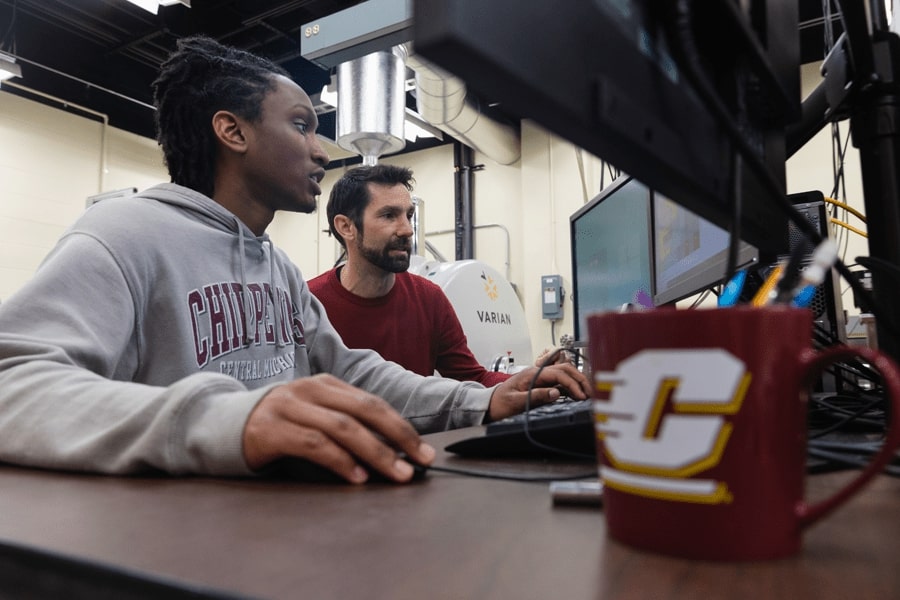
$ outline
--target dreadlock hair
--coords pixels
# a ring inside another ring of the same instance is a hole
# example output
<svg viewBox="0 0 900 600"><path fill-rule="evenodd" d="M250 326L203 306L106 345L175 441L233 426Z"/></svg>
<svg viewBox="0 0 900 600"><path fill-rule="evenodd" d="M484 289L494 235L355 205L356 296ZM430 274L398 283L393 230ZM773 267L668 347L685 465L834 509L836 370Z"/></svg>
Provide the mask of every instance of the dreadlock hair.
<svg viewBox="0 0 900 600"><path fill-rule="evenodd" d="M275 75L290 76L286 71L271 61L241 50L223 45L207 36L193 36L180 39L175 50L162 65L158 77L152 84L156 109L155 121L157 140L163 151L164 157L172 182L188 187L209 196L214 192L214 169L217 145L211 124L213 115L220 110L227 110L253 123L260 118L263 98L275 88Z"/></svg>
<svg viewBox="0 0 900 600"><path fill-rule="evenodd" d="M362 231L363 214L371 199L367 185L371 183L389 186L400 184L404 185L408 191L412 191L414 182L412 170L408 168L387 164L377 164L373 166L361 166L349 170L336 182L332 188L326 210L330 231L342 247L346 248L346 243L335 227L334 220L337 215L343 215L350 219L356 226L358 230Z"/></svg>

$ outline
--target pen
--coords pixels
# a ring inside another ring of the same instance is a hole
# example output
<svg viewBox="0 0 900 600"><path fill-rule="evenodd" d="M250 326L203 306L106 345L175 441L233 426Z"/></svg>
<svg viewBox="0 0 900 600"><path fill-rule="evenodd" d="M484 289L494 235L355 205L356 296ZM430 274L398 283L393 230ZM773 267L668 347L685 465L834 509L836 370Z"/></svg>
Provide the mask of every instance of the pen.
<svg viewBox="0 0 900 600"><path fill-rule="evenodd" d="M801 308L804 308L809 306L813 299L817 290L817 285L810 284L803 288L794 298L791 305Z"/></svg>
<svg viewBox="0 0 900 600"><path fill-rule="evenodd" d="M784 270L784 263L779 263L774 266L765 280L751 301L751 305L757 307L765 305L768 301L771 293Z"/></svg>
<svg viewBox="0 0 900 600"><path fill-rule="evenodd" d="M738 300L742 291L747 275L746 270L739 270L726 285L719 297L717 303L719 307L729 307L734 305Z"/></svg>
<svg viewBox="0 0 900 600"><path fill-rule="evenodd" d="M793 249L788 259L780 278L777 283L774 291L770 293L767 304L785 304L790 303L799 287L798 287L801 277L803 260L807 255L806 250L807 246L805 244L797 246Z"/></svg>
<svg viewBox="0 0 900 600"><path fill-rule="evenodd" d="M809 265L799 274L799 280L789 294L790 301L794 306L806 307L811 301L818 286L822 284L828 271L832 266L837 258L838 251L837 246L832 239L825 239L814 251Z"/></svg>

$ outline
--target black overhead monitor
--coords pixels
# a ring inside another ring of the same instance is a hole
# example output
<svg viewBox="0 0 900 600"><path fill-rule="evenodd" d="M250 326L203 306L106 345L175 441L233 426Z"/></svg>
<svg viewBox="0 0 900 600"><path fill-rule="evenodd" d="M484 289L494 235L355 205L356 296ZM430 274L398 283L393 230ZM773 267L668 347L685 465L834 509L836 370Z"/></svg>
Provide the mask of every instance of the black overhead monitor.
<svg viewBox="0 0 900 600"><path fill-rule="evenodd" d="M532 119L726 230L733 219L733 189L741 189L741 238L769 254L781 253L787 245L787 220L752 166L761 164L783 191L785 184L785 124L796 119L800 111L798 3L776 0L677 3L648 0L529 2L514 0L419 0L414 3L414 45L416 52L459 77L488 104L497 103L509 114ZM735 131L752 151L754 160L743 159L739 180L732 176L736 146ZM710 95L718 100L724 111L711 110ZM674 15L675 10L694 10L691 15Z"/></svg>
<svg viewBox="0 0 900 600"><path fill-rule="evenodd" d="M653 276L651 246L652 219L651 214L651 194L647 187L629 176L621 176L570 217L570 227L572 262L572 293L575 319L574 336L576 341L584 341L587 335L586 319L592 313L621 310L627 304L651 306L653 293L652 282Z"/></svg>

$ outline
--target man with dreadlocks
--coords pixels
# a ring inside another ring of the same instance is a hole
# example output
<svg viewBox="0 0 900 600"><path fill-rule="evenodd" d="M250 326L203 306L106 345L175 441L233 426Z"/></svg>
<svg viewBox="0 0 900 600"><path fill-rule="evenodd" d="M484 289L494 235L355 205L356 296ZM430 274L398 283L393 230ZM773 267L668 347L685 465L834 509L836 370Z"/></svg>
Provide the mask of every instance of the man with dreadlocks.
<svg viewBox="0 0 900 600"><path fill-rule="evenodd" d="M28 284L0 306L0 460L29 466L117 473L157 470L175 474L247 475L286 455L306 458L357 484L368 478L364 465L396 481L408 481L414 473L398 452L427 465L435 454L417 433L476 424L522 411L533 371L523 373L493 388L415 375L369 351L346 349L297 269L264 233L276 211L313 212L328 158L316 137L317 117L307 94L274 63L203 37L182 39L153 84L158 138L172 180L129 198L95 204L65 233ZM543 370L531 398L537 405L554 400L563 386L572 397L585 398L590 391L585 377L573 369Z"/></svg>

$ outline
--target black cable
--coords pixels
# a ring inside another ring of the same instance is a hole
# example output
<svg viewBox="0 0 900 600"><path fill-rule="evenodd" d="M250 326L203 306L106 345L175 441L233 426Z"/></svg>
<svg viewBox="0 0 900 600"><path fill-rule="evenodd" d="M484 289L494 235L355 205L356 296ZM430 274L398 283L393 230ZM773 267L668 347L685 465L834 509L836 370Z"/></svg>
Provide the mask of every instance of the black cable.
<svg viewBox="0 0 900 600"><path fill-rule="evenodd" d="M835 165L833 157L834 185L831 194L831 198L846 198L846 185L844 173L844 168L846 152L851 138L851 131L848 132L842 148L840 137L839 124L835 123L833 126L833 144L836 144L837 156L837 162ZM843 195L839 195L839 190L843 190Z"/></svg>
<svg viewBox="0 0 900 600"><path fill-rule="evenodd" d="M541 482L586 479L590 478L594 479L598 478L598 473L597 469L587 472L579 473L571 475L532 475L513 473L506 473L491 471L480 471L450 467L439 467L431 465L427 470L483 478L528 482Z"/></svg>
<svg viewBox="0 0 900 600"><path fill-rule="evenodd" d="M675 20L674 35L684 58L682 66L698 92L714 115L717 121L725 130L732 142L747 161L749 166L765 187L771 197L794 224L815 245L821 244L821 237L810 222L796 210L782 192L777 182L741 134L731 115L721 102L698 67L701 62L695 46L691 29L691 8L689 0L678 0L677 5L677 15ZM841 261L837 259L835 267L848 282L853 290L866 300L871 300L871 295L850 272L848 267ZM862 419L861 415L854 415L853 420L858 423L884 426L869 419ZM826 332L824 343L829 345L840 340L832 340L830 332ZM841 150L838 137L838 149L842 166L846 147ZM886 328L895 334L893 323L888 323ZM821 341L823 331L814 331ZM874 303L871 305L873 313L879 312ZM843 167L839 169L842 181ZM796 261L796 257L792 253L792 258Z"/></svg>
<svg viewBox="0 0 900 600"><path fill-rule="evenodd" d="M783 274L776 284L775 292L774 303L779 304L789 304L795 295L797 286L801 280L803 263L808 253L809 248L804 244L797 244L791 252L787 264L783 270Z"/></svg>
<svg viewBox="0 0 900 600"><path fill-rule="evenodd" d="M883 448L883 440L848 441L836 440L815 440L809 444L817 449L826 450L831 450L849 452L855 452L860 454L869 455L878 453ZM894 460L900 460L900 455L895 455Z"/></svg>
<svg viewBox="0 0 900 600"><path fill-rule="evenodd" d="M844 417L836 423L824 429L819 429L809 435L809 440L812 441L843 428L851 422L860 422L855 420L860 417L878 404L884 401L882 398L875 398L855 411ZM817 402L817 405L823 405L829 408L832 408L826 404Z"/></svg>
<svg viewBox="0 0 900 600"><path fill-rule="evenodd" d="M818 404L827 408L835 413L847 415L853 418L853 423L858 424L868 425L883 431L885 426L884 420L877 420L865 418L858 414L845 408L820 399L818 400Z"/></svg>
<svg viewBox="0 0 900 600"><path fill-rule="evenodd" d="M869 461L864 458L851 454L820 449L815 447L810 447L807 452L810 456L853 467L864 467L868 465ZM883 472L891 476L900 477L900 466L889 464L884 468Z"/></svg>
<svg viewBox="0 0 900 600"><path fill-rule="evenodd" d="M540 374L545 367L555 363L563 349L559 348L547 355L538 367L530 382L526 397L526 401L524 409L523 428L523 433L528 442L535 447L556 454L581 459L597 459L596 454L590 455L561 448L545 444L536 440L533 436L530 430L530 422L531 396L537 380ZM583 359L579 352L573 349L571 351L578 357Z"/></svg>
<svg viewBox="0 0 900 600"><path fill-rule="evenodd" d="M875 370L858 361L851 362L845 362L835 363L835 367L839 368L846 373L855 377L865 379L874 383L880 383L881 379L881 375Z"/></svg>
<svg viewBox="0 0 900 600"><path fill-rule="evenodd" d="M742 197L742 180L741 176L742 162L740 154L735 151L733 156L732 193L732 218L730 219L728 231L729 240L726 270L722 285L726 285L734 277L737 270L737 262L741 231Z"/></svg>
<svg viewBox="0 0 900 600"><path fill-rule="evenodd" d="M675 16L671 28L675 43L671 46L681 51L683 57L680 66L694 85L693 86L726 134L742 155L748 166L763 186L770 197L778 207L815 246L823 240L812 223L802 214L797 211L783 192L779 184L741 133L737 125L733 122L730 112L719 99L716 93L698 66L702 63L701 57L695 45L691 28L692 17L691 0L678 0L675 4ZM868 303L877 318L886 314L882 307L875 302L872 294L861 285L839 258L835 263L835 268L848 283L857 295ZM882 326L893 335L899 337L896 325L882 317Z"/></svg>
<svg viewBox="0 0 900 600"><path fill-rule="evenodd" d="M831 197L838 198L839 186L840 177L842 173L843 163L843 157L841 154L841 145L839 127L839 123L831 123L831 148L832 162L833 184L830 194Z"/></svg>
<svg viewBox="0 0 900 600"><path fill-rule="evenodd" d="M522 415L523 421L523 432L529 443L535 447L555 454L582 459L590 459L596 461L596 454L586 454L574 452L544 444L534 439L529 430L531 403L531 395L540 374L545 367L556 363L560 353L564 351L572 353L576 361L584 357L574 348L566 350L562 348L557 348L542 360L530 382ZM596 467L588 472L579 473L568 475L534 475L465 469L450 467L444 467L428 466L430 470L475 477L528 482L541 482L586 479L590 478L595 479L599 476Z"/></svg>

